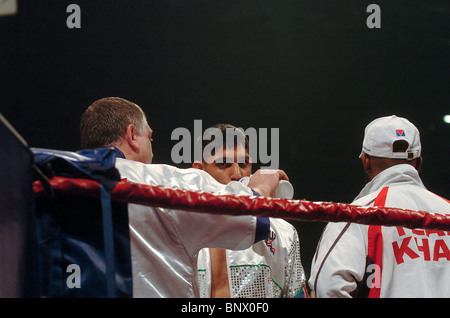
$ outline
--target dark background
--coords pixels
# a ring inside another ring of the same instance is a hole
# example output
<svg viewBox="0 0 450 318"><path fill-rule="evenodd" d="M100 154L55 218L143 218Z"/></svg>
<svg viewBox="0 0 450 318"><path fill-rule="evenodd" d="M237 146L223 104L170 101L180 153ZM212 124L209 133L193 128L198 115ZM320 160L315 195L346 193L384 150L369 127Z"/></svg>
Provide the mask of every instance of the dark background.
<svg viewBox="0 0 450 318"><path fill-rule="evenodd" d="M368 5L374 1L266 0L207 1L93 0L52 0L24 1L18 0L18 15L0 17L0 111L33 147L69 150L79 150L79 121L83 112L94 100L108 96L120 96L139 104L146 112L154 134L154 163L171 163L170 150L178 142L170 140L171 132L178 127L186 127L193 133L194 118L203 120L203 129L218 122L226 122L245 128L280 128L280 168L287 172L295 189L295 198L350 203L366 182L359 159L364 127L376 117L395 114L410 119L421 131L424 162L421 175L426 187L442 196L450 198L449 142L450 125L443 122L443 116L450 113L449 101L450 5L448 1L375 1L381 7L381 29L369 29L366 24ZM311 260L324 223L292 222L299 231L304 268L309 276ZM72 2L81 6L81 29L68 29L66 7Z"/></svg>

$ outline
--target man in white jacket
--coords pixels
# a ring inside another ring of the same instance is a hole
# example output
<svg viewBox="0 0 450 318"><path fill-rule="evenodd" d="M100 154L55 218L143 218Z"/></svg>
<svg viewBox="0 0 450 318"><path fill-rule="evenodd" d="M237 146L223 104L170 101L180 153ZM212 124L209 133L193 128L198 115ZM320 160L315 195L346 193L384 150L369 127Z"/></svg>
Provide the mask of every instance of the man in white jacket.
<svg viewBox="0 0 450 318"><path fill-rule="evenodd" d="M247 248L256 242L268 238L270 223L268 218L258 218L251 216L232 216L207 214L129 204L128 209L131 246L133 286L133 297L198 297L196 282L196 255L201 248L210 247L241 249ZM197 169L178 169L170 165L151 164L153 156L151 145L152 139L152 131L141 108L132 102L115 97L101 99L93 103L83 114L80 125L82 147L86 149L110 146L114 146L119 155L115 165L123 179L132 182L190 190L199 190L223 194L254 195L254 191L262 195L272 196L280 179L287 179L287 175L281 170L263 173L257 172L247 187L238 182L232 182L226 185L221 184L205 172Z"/></svg>
<svg viewBox="0 0 450 318"><path fill-rule="evenodd" d="M400 227L362 225L354 223L329 223L325 229L319 242L313 262L309 284L316 297L450 297L450 233L446 231L411 229ZM389 116L375 119L366 127L362 151L360 156L365 171L370 180L351 204L363 206L382 206L424 211L432 213L450 214L450 202L426 189L418 175L422 162L420 136L416 127L406 119L395 116Z"/></svg>

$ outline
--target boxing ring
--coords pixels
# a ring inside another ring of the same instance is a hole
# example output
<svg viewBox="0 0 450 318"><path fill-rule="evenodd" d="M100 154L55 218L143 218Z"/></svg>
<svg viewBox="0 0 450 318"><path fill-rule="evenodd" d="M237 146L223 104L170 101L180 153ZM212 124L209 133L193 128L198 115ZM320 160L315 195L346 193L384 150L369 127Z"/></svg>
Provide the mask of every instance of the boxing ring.
<svg viewBox="0 0 450 318"><path fill-rule="evenodd" d="M117 182L115 186L111 191L111 200L123 203L131 203L149 206L183 210L187 212L192 211L203 213L216 213L230 215L241 215L246 214L261 217L271 217L287 219L297 221L320 222L352 222L371 225L400 226L413 229L417 228L450 231L450 216L441 214L412 210L384 207L362 207L349 204L326 202L315 202L303 200L290 200L274 198L225 195L219 195L211 193L168 188L159 186L122 182ZM59 177L55 177L48 181L56 195L64 195L100 198L100 187L97 181L85 179L78 179ZM37 181L34 185L34 192L39 197L45 195L45 189L41 182Z"/></svg>
<svg viewBox="0 0 450 318"><path fill-rule="evenodd" d="M252 215L262 217L270 217L309 222L352 222L371 225L400 226L413 229L417 228L442 231L450 231L450 216L434 213L384 207L363 207L340 203L326 202L314 202L303 200L290 200L274 198L249 196L222 195L199 191L193 191L119 181L111 188L106 199L121 206L121 210L106 210L98 206L99 201L105 202L105 190L97 180L53 176L48 182L34 181L33 188L36 202L46 201L44 209L41 204L37 204L39 214L47 214L59 215L61 208L49 213L49 206L63 204L65 219L59 219L56 228L60 231L70 227L69 232L73 231L73 224L83 223L83 218L89 220L92 214L80 214L79 211L97 205L97 220L101 218L103 222L97 224L98 236L95 240L86 239L77 235L64 240L56 249L57 254L64 254L65 262L47 255L53 265L43 269L48 272L50 267L64 269L69 262L80 263L83 269L99 267L84 255L85 248L80 248L81 245L96 245L97 257L106 268L106 273L96 270L84 274L83 286L95 285L94 292L80 295L78 290L63 288L49 288L46 295L53 297L95 297L132 297L132 277L130 259L128 223L126 206L132 203L152 207L168 208L182 211L182 213L213 213L231 215ZM80 202L69 214L67 205L72 206L71 202ZM127 281L128 285L118 286L120 280ZM81 244L69 242L74 240L80 240ZM111 221L121 215L122 220ZM103 210L102 217L99 216L98 210ZM58 237L52 237L52 241L59 241ZM52 287L54 282L46 283ZM104 285L104 290L97 288ZM103 240L101 243L101 233L103 233ZM92 227L89 232L95 232ZM123 267L124 262L127 266Z"/></svg>
<svg viewBox="0 0 450 318"><path fill-rule="evenodd" d="M315 222L353 222L363 224L407 227L412 229L417 228L442 231L450 231L450 216L434 213L384 207L363 207L347 204L327 202L314 202L303 200L291 200L263 197L228 195L222 195L199 191L193 191L119 181L107 193L98 181L89 179L54 176L46 182L38 181L33 182L33 189L37 206L38 214L49 214L55 217L57 231L84 232L75 225L92 218L91 212L83 214L79 211L96 206L97 220L102 219L96 226L97 230L91 227L88 233L99 231L96 239L87 239L81 235L69 236L61 241L56 235L50 239L60 244L50 252L63 255L65 262L48 254L45 258L51 263L43 271L54 272L56 267L59 276L63 277L59 283L64 287L47 288L46 296L53 297L109 297L132 297L132 277L130 261L131 257L128 230L127 205L132 203L152 207L168 208L178 210L182 213L213 213L231 215L249 215L288 219L296 221ZM64 286L63 270L70 262L82 264L83 270L93 268L86 273L80 285L91 286L87 295L75 289L69 289ZM96 252L96 259L101 259L101 264L106 268L106 272L98 271L99 266L84 254L90 254L83 245L94 245ZM105 212L104 201L119 204L119 210L113 210L109 204ZM54 279L44 284L52 287L54 283ZM73 202L78 202L74 209L68 212L73 206ZM61 211L65 219L57 218ZM61 206L54 211L52 206ZM122 281L128 282L119 286ZM99 210L103 211L100 217ZM100 200L102 205L98 206Z"/></svg>
<svg viewBox="0 0 450 318"><path fill-rule="evenodd" d="M384 207L361 207L348 204L249 196L224 195L124 182L115 168L115 153L111 148L74 152L65 152L29 148L25 141L0 117L0 133L3 143L0 148L0 157L3 162L0 197L0 221L2 250L0 248L0 297L132 297L132 281L131 258L127 206L131 203L154 207L160 207L199 213L214 213L232 215L249 215L278 218L307 222L351 222L366 224L450 231L450 216L441 214ZM74 264L82 268L81 273L76 271ZM79 284L84 288L77 288L77 279Z"/></svg>

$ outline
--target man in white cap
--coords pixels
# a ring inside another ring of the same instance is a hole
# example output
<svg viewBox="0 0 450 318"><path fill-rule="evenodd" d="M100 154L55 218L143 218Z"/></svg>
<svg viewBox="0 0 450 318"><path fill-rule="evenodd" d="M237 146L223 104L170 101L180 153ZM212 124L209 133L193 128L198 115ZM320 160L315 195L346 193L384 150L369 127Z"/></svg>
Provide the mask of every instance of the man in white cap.
<svg viewBox="0 0 450 318"><path fill-rule="evenodd" d="M313 261L309 284L316 297L450 297L450 233L446 231L413 229L398 227L363 225L354 223L329 223L325 229L318 246ZM382 206L424 211L432 213L450 214L450 202L426 189L418 174L422 163L420 137L418 129L406 119L395 116L388 116L374 120L366 127L362 151L360 157L365 171L370 181L365 186L352 204L364 206Z"/></svg>

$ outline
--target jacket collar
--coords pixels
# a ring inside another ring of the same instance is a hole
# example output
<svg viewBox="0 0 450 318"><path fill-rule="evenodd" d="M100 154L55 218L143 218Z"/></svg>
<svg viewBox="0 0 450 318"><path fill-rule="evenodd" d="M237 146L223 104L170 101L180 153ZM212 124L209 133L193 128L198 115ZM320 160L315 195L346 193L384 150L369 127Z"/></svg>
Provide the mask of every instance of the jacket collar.
<svg viewBox="0 0 450 318"><path fill-rule="evenodd" d="M385 170L380 173L369 182L368 182L355 199L356 200L369 194L379 190L386 186L404 185L406 184L419 186L425 189L425 187L422 181L419 176L418 171L412 166L408 164L400 164L391 167Z"/></svg>

